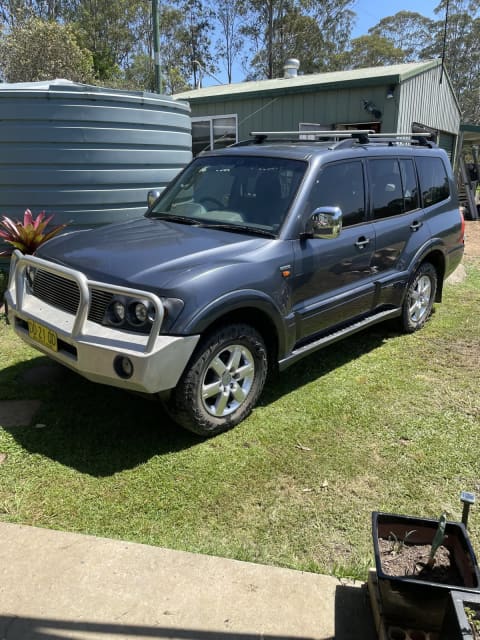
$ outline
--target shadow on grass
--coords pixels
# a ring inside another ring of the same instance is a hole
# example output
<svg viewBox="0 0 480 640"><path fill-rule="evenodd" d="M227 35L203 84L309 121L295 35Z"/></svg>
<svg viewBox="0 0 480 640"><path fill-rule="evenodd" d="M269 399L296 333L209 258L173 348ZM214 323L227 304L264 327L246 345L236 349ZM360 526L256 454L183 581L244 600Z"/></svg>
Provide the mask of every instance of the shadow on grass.
<svg viewBox="0 0 480 640"><path fill-rule="evenodd" d="M160 402L144 396L134 395L118 389L89 382L77 374L50 361L45 357L40 357L0 370L0 389L10 387L9 399L38 398L42 400L41 407L33 422L45 424L45 428L17 427L6 429L24 449L32 453L38 453L72 468L95 477L106 477L146 462L152 457L186 449L202 443L203 439L176 426L167 415ZM283 395L303 386L363 354L376 349L388 338L388 330L383 326L381 330L372 329L331 346L308 357L268 382L259 404L267 406ZM40 373L40 380L30 381L35 370ZM42 374L51 370L52 375Z"/></svg>
<svg viewBox="0 0 480 640"><path fill-rule="evenodd" d="M38 453L72 468L95 477L109 476L123 470L133 468L147 461L154 456L186 449L200 443L202 439L176 426L166 414L159 401L106 386L93 383L43 356L0 371L0 389L8 378L20 391L14 398L25 397L25 390L22 386L28 385L28 398L39 398L43 403L34 418L33 424L44 424L45 428L25 427L13 427L6 429L23 448L32 453ZM27 382L33 373L45 374L48 381Z"/></svg>

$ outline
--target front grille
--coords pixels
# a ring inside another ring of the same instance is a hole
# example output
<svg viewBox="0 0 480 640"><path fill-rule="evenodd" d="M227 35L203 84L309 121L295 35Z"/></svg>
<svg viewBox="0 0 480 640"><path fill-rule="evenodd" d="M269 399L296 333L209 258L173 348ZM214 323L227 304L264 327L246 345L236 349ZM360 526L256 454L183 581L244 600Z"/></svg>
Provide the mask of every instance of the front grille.
<svg viewBox="0 0 480 640"><path fill-rule="evenodd" d="M80 299L80 294L78 286L74 281L41 269L34 269L33 283L31 285L33 295L39 299L61 310L73 315L77 315ZM101 324L103 320L106 310L112 299L113 294L99 290L92 290L88 319L94 322ZM29 275L32 271L27 270L27 279L30 280Z"/></svg>
<svg viewBox="0 0 480 640"><path fill-rule="evenodd" d="M49 272L38 269L33 271L33 282L32 291L34 296L47 303L57 308L74 315L77 313L80 299L80 294L79 289L76 283L70 280ZM27 270L27 279L29 273Z"/></svg>
<svg viewBox="0 0 480 640"><path fill-rule="evenodd" d="M101 324L104 318L107 309L113 297L112 293L94 289L91 292L90 309L89 307L88 319L94 322Z"/></svg>

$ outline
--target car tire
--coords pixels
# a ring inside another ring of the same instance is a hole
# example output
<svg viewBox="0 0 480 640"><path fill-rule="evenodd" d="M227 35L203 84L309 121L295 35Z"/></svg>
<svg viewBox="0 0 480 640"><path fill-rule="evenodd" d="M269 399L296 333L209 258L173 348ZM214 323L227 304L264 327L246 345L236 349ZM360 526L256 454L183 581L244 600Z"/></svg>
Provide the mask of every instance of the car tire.
<svg viewBox="0 0 480 640"><path fill-rule="evenodd" d="M436 269L431 263L425 262L416 270L411 279L407 288L405 298L402 307L402 312L400 320L401 329L407 333L412 333L422 328L430 317L436 295L438 278Z"/></svg>
<svg viewBox="0 0 480 640"><path fill-rule="evenodd" d="M245 324L226 325L213 332L200 343L179 382L171 394L166 406L169 413L177 424L201 436L210 437L230 429L246 418L252 411L264 387L268 368L268 358L264 340L256 330Z"/></svg>

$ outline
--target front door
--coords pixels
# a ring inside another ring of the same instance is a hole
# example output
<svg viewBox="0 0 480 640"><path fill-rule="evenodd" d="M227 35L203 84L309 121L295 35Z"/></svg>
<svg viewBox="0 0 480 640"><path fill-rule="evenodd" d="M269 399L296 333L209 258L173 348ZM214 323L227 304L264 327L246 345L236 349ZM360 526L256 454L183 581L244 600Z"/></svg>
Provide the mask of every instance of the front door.
<svg viewBox="0 0 480 640"><path fill-rule="evenodd" d="M295 245L295 267L292 285L293 307L296 319L297 343L334 325L345 323L370 311L374 300L374 281L375 271L372 267L372 261L375 250L375 236L373 224L366 219L364 167L362 161L347 161L326 165L320 172L311 191L305 213L305 224L314 209L323 206L339 206L343 214L343 229L336 239L299 239Z"/></svg>

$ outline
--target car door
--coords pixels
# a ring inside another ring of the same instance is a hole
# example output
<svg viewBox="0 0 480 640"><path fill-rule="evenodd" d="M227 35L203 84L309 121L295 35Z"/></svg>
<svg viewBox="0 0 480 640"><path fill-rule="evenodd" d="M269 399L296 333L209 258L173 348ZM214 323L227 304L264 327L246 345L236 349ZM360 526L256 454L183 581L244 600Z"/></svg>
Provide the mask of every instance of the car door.
<svg viewBox="0 0 480 640"><path fill-rule="evenodd" d="M419 190L415 166L412 158L401 158L389 157L383 158L369 159L367 163L370 188L371 216L375 233L375 250L372 261L372 268L376 271L379 284L376 306L393 305L399 304L402 290L394 284L404 277L403 273L407 268L416 252L429 237L429 232L425 219L424 211L420 207Z"/></svg>
<svg viewBox="0 0 480 640"><path fill-rule="evenodd" d="M361 160L330 163L321 169L310 192L304 214L306 224L313 211L321 206L339 206L343 211L343 227L339 237L328 239L308 238L295 241L295 266L292 284L292 299L296 322L297 341L304 340L313 335L367 313L371 310L374 298L372 259L375 248L375 237L372 223L366 220L364 167Z"/></svg>

